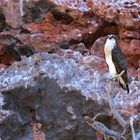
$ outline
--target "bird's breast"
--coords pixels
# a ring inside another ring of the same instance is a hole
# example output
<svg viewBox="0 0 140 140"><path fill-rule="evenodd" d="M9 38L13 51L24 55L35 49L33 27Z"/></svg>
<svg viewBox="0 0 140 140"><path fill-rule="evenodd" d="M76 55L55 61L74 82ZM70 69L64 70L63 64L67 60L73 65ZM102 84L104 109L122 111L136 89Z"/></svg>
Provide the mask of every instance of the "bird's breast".
<svg viewBox="0 0 140 140"><path fill-rule="evenodd" d="M105 59L109 69L109 71L111 75L112 76L117 74L117 73L114 63L113 63L111 50L106 49L104 50L105 52Z"/></svg>
<svg viewBox="0 0 140 140"><path fill-rule="evenodd" d="M107 59L106 57L106 62L109 68L109 71L112 76L117 74L115 66L112 60L112 57L108 57Z"/></svg>

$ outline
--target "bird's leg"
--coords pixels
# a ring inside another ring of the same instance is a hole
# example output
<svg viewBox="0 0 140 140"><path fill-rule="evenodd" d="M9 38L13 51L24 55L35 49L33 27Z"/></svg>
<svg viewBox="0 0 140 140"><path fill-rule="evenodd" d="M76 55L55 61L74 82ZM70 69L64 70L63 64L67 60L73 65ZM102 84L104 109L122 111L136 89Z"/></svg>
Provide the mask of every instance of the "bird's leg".
<svg viewBox="0 0 140 140"><path fill-rule="evenodd" d="M118 73L118 77L120 77L124 74L125 70L123 70L119 75Z"/></svg>
<svg viewBox="0 0 140 140"><path fill-rule="evenodd" d="M125 71L124 69L120 74L118 74L111 76L111 81L113 81L117 80L122 76Z"/></svg>

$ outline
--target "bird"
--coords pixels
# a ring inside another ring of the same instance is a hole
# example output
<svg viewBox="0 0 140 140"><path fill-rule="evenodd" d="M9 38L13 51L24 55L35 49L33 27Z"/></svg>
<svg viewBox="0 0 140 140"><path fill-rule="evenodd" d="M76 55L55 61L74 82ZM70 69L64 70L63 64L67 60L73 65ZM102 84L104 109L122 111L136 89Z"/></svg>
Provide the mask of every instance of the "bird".
<svg viewBox="0 0 140 140"><path fill-rule="evenodd" d="M121 50L119 46L118 47L117 39L115 35L109 34L111 35L107 35L107 38L104 46L105 60L108 66L109 70L109 72L112 78L116 76L117 75L118 75L123 71L125 72L120 76L118 78L119 83L122 88L127 91L128 95L129 93L129 83L127 71L127 60Z"/></svg>

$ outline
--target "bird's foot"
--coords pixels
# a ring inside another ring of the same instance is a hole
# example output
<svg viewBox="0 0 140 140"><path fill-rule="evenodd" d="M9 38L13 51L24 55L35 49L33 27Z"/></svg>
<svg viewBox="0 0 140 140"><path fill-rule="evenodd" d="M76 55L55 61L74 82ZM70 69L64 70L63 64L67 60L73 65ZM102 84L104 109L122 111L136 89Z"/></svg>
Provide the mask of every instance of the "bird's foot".
<svg viewBox="0 0 140 140"><path fill-rule="evenodd" d="M124 71L124 69L121 73L117 74L116 74L112 76L111 75L111 79L110 77L111 81L115 81L119 79L119 77L121 77L123 75Z"/></svg>
<svg viewBox="0 0 140 140"><path fill-rule="evenodd" d="M118 75L117 74L112 76L111 76L110 80L113 81L119 80L118 79Z"/></svg>

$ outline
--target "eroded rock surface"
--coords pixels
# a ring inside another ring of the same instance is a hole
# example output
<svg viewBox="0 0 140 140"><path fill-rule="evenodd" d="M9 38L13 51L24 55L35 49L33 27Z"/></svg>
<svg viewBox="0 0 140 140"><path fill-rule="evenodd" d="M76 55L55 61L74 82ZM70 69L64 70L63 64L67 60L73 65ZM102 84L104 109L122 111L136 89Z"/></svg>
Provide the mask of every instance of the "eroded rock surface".
<svg viewBox="0 0 140 140"><path fill-rule="evenodd" d="M56 53L60 48L77 50L84 54L89 52L88 48L89 50L92 46L92 50L95 51L93 46L95 46L96 41L98 41L100 37L104 37L108 34L116 34L119 38L119 44L121 48L127 57L129 64L131 67L131 75L137 73L133 76L138 77L139 62L140 56L140 29L139 31L140 23L140 8L139 1L134 0L127 2L128 1L113 0L109 1L105 0L93 1L95 0L86 0L88 1L78 0L73 1L65 0L53 0L55 1L47 0L9 0L2 0L0 3L0 9L1 13L0 18L0 51L1 49L0 58L0 64L11 65L15 61L21 60L22 55L29 56L39 51L46 51L50 53Z"/></svg>
<svg viewBox="0 0 140 140"><path fill-rule="evenodd" d="M129 29L139 29L140 25L140 15L139 10L140 12L140 6L138 1L136 0L124 1L126 0L109 0L111 1L105 0L97 0L99 1L93 0L88 0L87 2L90 7L91 5L91 7L95 14L97 14L103 18L107 21L110 22L114 22L119 25Z"/></svg>
<svg viewBox="0 0 140 140"><path fill-rule="evenodd" d="M12 112L2 111L1 119L2 123L0 131L2 139L7 140L22 140L27 139L31 140L33 137L32 124L41 123L41 130L46 133L46 139L51 140L65 139L69 140L96 139L93 130L86 125L83 119L83 115L87 114L93 116L101 111L105 111L110 115L110 111L108 104L106 89L108 84L108 78L107 67L104 61L104 55L103 48L105 41L105 36L109 34L113 34L117 35L119 45L126 56L128 60L128 71L132 81L130 85L131 95L127 95L122 91L116 83L115 89L118 94L114 98L117 107L123 116L127 118L134 114L139 112L140 76L140 12L140 2L135 0L128 1L114 0L76 0L72 1L68 0L0 0L0 89L4 95L6 104L4 106L5 109L12 110ZM37 53L44 51L49 53ZM107 122L110 124L110 116ZM0 95L0 99L4 99ZM31 57L35 52L35 55ZM7 68L10 64L11 66Z"/></svg>
<svg viewBox="0 0 140 140"><path fill-rule="evenodd" d="M41 123L45 128L46 135L46 139L54 140L61 139L66 139L66 138L71 140L75 138L80 140L85 139L91 139L95 138L95 134L92 129L87 126L82 118L86 114L93 116L100 112L105 111L109 114L111 114L108 104L108 99L106 90L108 85L108 75L105 71L104 73L99 72L100 66L97 60L98 58L102 64L104 62L101 62L105 60L96 56L83 56L78 52L74 52L70 50L65 51L61 50L58 54L38 53L33 56L28 58L23 58L21 62L16 62L11 66L5 70L1 72L0 86L5 102L4 109L9 109L14 111L17 122L15 125L18 129L18 131L21 135L17 135L17 129L11 129L13 135L5 130L1 135L4 140L9 138L4 135L6 135L15 139L25 137L24 132L30 135L28 137L32 134L32 131L29 131L31 121L35 120ZM116 108L120 110L121 114L127 118L134 114L139 112L139 103L140 85L139 81L134 80L130 85L131 89L130 95L127 95L125 91L121 90L116 82L115 89L116 93L114 100L115 100ZM109 123L111 128L113 126Z"/></svg>
<svg viewBox="0 0 140 140"><path fill-rule="evenodd" d="M97 0L99 1L93 0L87 0L87 4L92 10L94 14L98 16L103 18L105 21L116 24L117 34L117 35L119 38L119 43L118 43L121 48L123 52L126 56L128 60L129 64L129 65L131 68L131 75L136 76L138 76L138 72L140 55L140 13L140 5L139 1L135 0L126 1L120 0L109 0L111 1L105 0ZM99 50L102 50L104 42L102 42L103 39L99 41L99 39L98 39L92 48L92 52L94 52L94 46L96 50L97 48L97 44L101 49ZM111 30L111 28L107 29L110 30Z"/></svg>

